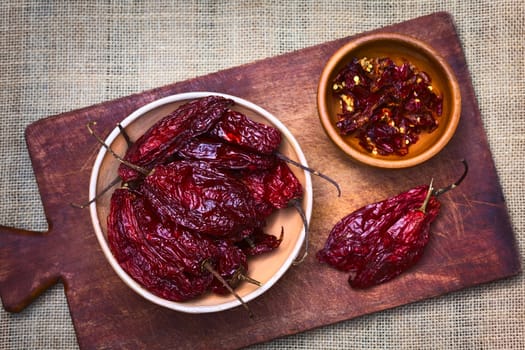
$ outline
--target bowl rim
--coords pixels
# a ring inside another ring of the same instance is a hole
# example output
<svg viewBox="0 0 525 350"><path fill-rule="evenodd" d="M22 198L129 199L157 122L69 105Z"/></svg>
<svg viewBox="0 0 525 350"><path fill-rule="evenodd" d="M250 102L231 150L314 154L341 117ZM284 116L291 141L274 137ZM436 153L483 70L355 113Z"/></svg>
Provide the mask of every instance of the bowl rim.
<svg viewBox="0 0 525 350"><path fill-rule="evenodd" d="M461 115L461 95L458 81L452 68L449 64L435 49L425 42L410 35L390 32L375 32L360 36L339 47L326 63L321 73L319 80L317 92L317 104L319 117L323 128L333 143L349 156L361 163L381 168L408 168L425 162L441 151L455 134ZM387 159L377 158L357 151L343 140L337 129L331 122L325 97L330 84L329 79L336 67L351 51L375 41L387 41L402 42L402 43L416 48L422 52L424 56L438 63L439 68L444 71L445 79L451 87L451 115L449 125L437 142L420 154L406 159Z"/></svg>
<svg viewBox="0 0 525 350"><path fill-rule="evenodd" d="M95 200L89 207L92 224L99 244L106 258L113 269L123 282L142 297L156 304L170 309L187 313L209 313L227 310L241 305L240 301L236 299L215 305L206 305L196 306L169 300L159 297L146 289L128 275L117 262L110 249L108 243L102 230L97 212L97 204ZM121 123L122 127L126 127L146 113L166 104L205 97L212 95L232 99L236 104L251 110L260 115L277 127L290 145L301 163L307 165L306 158L297 140L285 125L271 113L254 103L239 97L223 93L204 91L197 91L174 94L155 100L139 108L126 117ZM305 228L303 226L296 243L291 253L273 276L261 286L243 297L243 301L247 303L266 292L284 275L298 255L306 238ZM99 171L103 161L108 152L105 148L101 146L94 163L90 178L89 191L89 198L95 198ZM311 219L313 202L313 192L311 175L305 171L304 195L305 213L308 223ZM120 129L116 126L104 141L110 145L120 134Z"/></svg>

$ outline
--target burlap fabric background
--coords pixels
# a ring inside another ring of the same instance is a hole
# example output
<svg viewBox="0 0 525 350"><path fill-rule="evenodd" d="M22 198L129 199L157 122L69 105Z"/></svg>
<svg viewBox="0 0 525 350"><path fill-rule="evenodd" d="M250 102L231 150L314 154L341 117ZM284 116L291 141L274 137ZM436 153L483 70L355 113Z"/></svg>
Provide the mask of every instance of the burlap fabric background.
<svg viewBox="0 0 525 350"><path fill-rule="evenodd" d="M525 5L521 0L465 1L317 1L252 1L242 2L200 1L95 1L91 2L3 1L0 5L0 102L0 224L33 230L46 230L46 224L23 136L24 128L33 121L48 116L272 56L439 11L448 11L453 15L463 45L486 130L510 213L522 256L525 249L524 181L525 177L525 120L524 116L525 86ZM525 279L521 276L375 314L252 347L256 349L418 349L437 348L460 349L525 349ZM0 349L74 349L78 347L61 284L56 285L20 314L10 314L0 309Z"/></svg>

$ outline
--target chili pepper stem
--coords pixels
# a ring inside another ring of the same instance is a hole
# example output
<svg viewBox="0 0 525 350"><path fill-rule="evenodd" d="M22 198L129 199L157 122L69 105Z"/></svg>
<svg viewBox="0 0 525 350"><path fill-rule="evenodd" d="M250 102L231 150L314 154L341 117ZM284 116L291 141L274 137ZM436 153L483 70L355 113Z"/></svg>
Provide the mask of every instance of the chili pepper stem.
<svg viewBox="0 0 525 350"><path fill-rule="evenodd" d="M106 187L99 193L94 197L83 204L71 203L69 204L72 206L79 209L83 209L90 205L90 204L94 202L108 191L115 185L120 182L120 179L121 178L117 177Z"/></svg>
<svg viewBox="0 0 525 350"><path fill-rule="evenodd" d="M249 238L251 237L245 237L244 240L251 248L255 248L255 244L252 239Z"/></svg>
<svg viewBox="0 0 525 350"><path fill-rule="evenodd" d="M79 209L83 209L87 207L92 203L94 202L108 191L121 180L120 177L117 177L105 188L98 194L94 197L86 202L82 204L74 203L70 203L70 205L74 207ZM119 122L117 126L119 129L125 140L128 147L129 148L132 144L133 143L124 128ZM92 126L96 124L96 122L91 122ZM94 133L90 130L90 133L97 137Z"/></svg>
<svg viewBox="0 0 525 350"><path fill-rule="evenodd" d="M294 261L292 264L296 266L300 264L304 261L308 254L309 246L309 227L307 219L305 214L302 208L301 204L298 200L294 199L289 204L294 207L301 217L304 226L305 232L304 248L303 249L304 251L302 256Z"/></svg>
<svg viewBox="0 0 525 350"><path fill-rule="evenodd" d="M432 188L433 182L433 178L432 178L428 189L427 194L423 203L420 208L417 209L424 213L425 213L426 209L427 206L431 196L433 193L433 186Z"/></svg>
<svg viewBox="0 0 525 350"><path fill-rule="evenodd" d="M341 195L341 190L339 185L337 182L326 175L304 165L289 158L281 153L277 152L276 151L275 155L282 160L302 169L309 172L314 175L318 176L324 179L333 184L336 188L338 192L338 197L342 196Z"/></svg>
<svg viewBox="0 0 525 350"><path fill-rule="evenodd" d="M203 269L204 268L211 273L214 277L218 279L229 292L236 297L249 314L249 317L253 319L254 315L251 310L241 297L237 294L224 278L213 268L209 262L210 261L204 261L202 265Z"/></svg>
<svg viewBox="0 0 525 350"><path fill-rule="evenodd" d="M150 174L149 170L144 168L128 162L115 153L110 146L105 143L94 131L92 127L92 126L96 125L96 121L92 121L87 124L87 127L91 135L93 135L100 144L107 149L109 153L115 157L118 161L127 166L146 176Z"/></svg>
<svg viewBox="0 0 525 350"><path fill-rule="evenodd" d="M238 277L238 279L255 285L260 286L258 287L262 286L262 283L248 276L243 274L239 274Z"/></svg>
<svg viewBox="0 0 525 350"><path fill-rule="evenodd" d="M246 270L245 268L241 267L235 271L235 272L230 280L230 286L234 287L238 285L237 281L238 282L242 281L253 284L258 286L262 286L261 282L258 281L250 277L245 274Z"/></svg>
<svg viewBox="0 0 525 350"><path fill-rule="evenodd" d="M130 138L124 127L119 123L118 122L117 126L119 129L126 142L128 148L130 148L133 143Z"/></svg>
<svg viewBox="0 0 525 350"><path fill-rule="evenodd" d="M464 166L464 171L460 178L452 184L448 186L434 191L433 196L438 196L453 189L459 185L464 179L466 176L468 172L468 166L467 161L463 158L462 162Z"/></svg>

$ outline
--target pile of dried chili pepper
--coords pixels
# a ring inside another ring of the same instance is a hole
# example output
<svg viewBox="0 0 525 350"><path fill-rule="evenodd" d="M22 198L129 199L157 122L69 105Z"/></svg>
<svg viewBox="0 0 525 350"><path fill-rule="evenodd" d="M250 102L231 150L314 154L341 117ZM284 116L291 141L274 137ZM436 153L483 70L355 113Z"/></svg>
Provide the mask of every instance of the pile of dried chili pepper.
<svg viewBox="0 0 525 350"><path fill-rule="evenodd" d="M348 281L353 288L367 288L390 280L407 270L419 261L429 240L431 223L435 220L439 213L441 205L437 197L460 184L466 176L468 169L467 163L463 161L465 169L461 177L454 183L448 187L436 190L430 185L419 186L382 201L364 206L341 219L332 229L323 248L317 252L317 257L320 262L328 264L336 269L350 273Z"/></svg>
<svg viewBox="0 0 525 350"><path fill-rule="evenodd" d="M332 89L334 94L340 100L340 111L336 125L342 135L355 135L359 140L359 144L372 154L387 155L394 154L403 156L408 153L410 145L417 142L421 133L434 131L438 126L438 118L442 115L443 98L435 92L429 75L406 60L400 65L396 65L393 60L387 57L375 58L354 58L334 77Z"/></svg>
<svg viewBox="0 0 525 350"><path fill-rule="evenodd" d="M133 278L151 292L169 300L186 301L209 291L220 294L231 292L242 302L232 290L242 281L258 283L247 276L249 267L248 257L269 252L279 247L283 237L283 230L278 237L264 232L265 221L273 212L302 201L303 187L279 152L282 140L280 131L274 127L254 121L242 113L232 110L233 101L219 96L208 96L182 105L154 125L129 147L124 157L119 157L97 136L89 124L89 131L122 163L118 170L123 185L112 194L108 219L108 239L111 250L122 268Z"/></svg>

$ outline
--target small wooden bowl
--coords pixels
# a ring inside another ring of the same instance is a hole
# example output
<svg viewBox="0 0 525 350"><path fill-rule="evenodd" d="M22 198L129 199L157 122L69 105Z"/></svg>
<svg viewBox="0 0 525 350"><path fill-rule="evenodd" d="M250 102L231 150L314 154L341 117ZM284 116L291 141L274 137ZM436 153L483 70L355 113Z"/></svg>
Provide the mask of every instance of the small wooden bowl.
<svg viewBox="0 0 525 350"><path fill-rule="evenodd" d="M339 49L328 61L321 75L318 88L317 102L320 120L324 129L328 136L341 150L354 159L362 163L381 168L405 168L414 166L426 161L441 151L447 144L454 134L460 119L461 111L461 100L459 84L450 66L436 51L424 42L409 36L392 33L375 33L360 37L351 41ZM375 155L369 152L359 145L359 140L353 135L344 136L340 134L336 124L340 107L339 98L332 93L333 80L339 71L355 57L360 58L389 57L398 65L405 59L415 65L420 71L424 71L431 77L433 90L443 96L443 109L438 128L431 133L421 133L418 141L410 146L408 154L403 156L397 155Z"/></svg>
<svg viewBox="0 0 525 350"><path fill-rule="evenodd" d="M246 302L253 300L267 291L281 278L301 252L306 236L303 221L294 208L286 208L277 211L268 218L265 228L266 232L278 235L283 227L285 230L283 240L278 248L271 252L249 258L248 275L261 283L261 287L248 283L241 284L235 291ZM161 98L138 109L120 123L126 130L131 139L135 140L156 122L184 103L210 95L219 95L233 100L235 104L232 108L259 122L272 125L280 130L283 140L279 151L287 157L307 166L305 156L295 137L277 118L261 107L239 97L213 92L188 92ZM107 219L110 208L110 200L113 189L119 186L115 184L111 190L99 196L90 206L90 213L95 233L104 254L113 269L123 282L142 297L158 305L174 310L187 313L213 313L233 308L242 304L232 295L220 295L209 293L185 302L176 302L159 297L141 285L124 271L109 248L107 237ZM117 177L117 170L120 164L105 148L101 146L92 171L89 192L90 198L97 196ZM296 167L290 167L303 186L304 192L302 206L308 222L312 213L313 194L310 173ZM104 141L118 154L123 155L126 150L126 142L119 128L115 128Z"/></svg>

